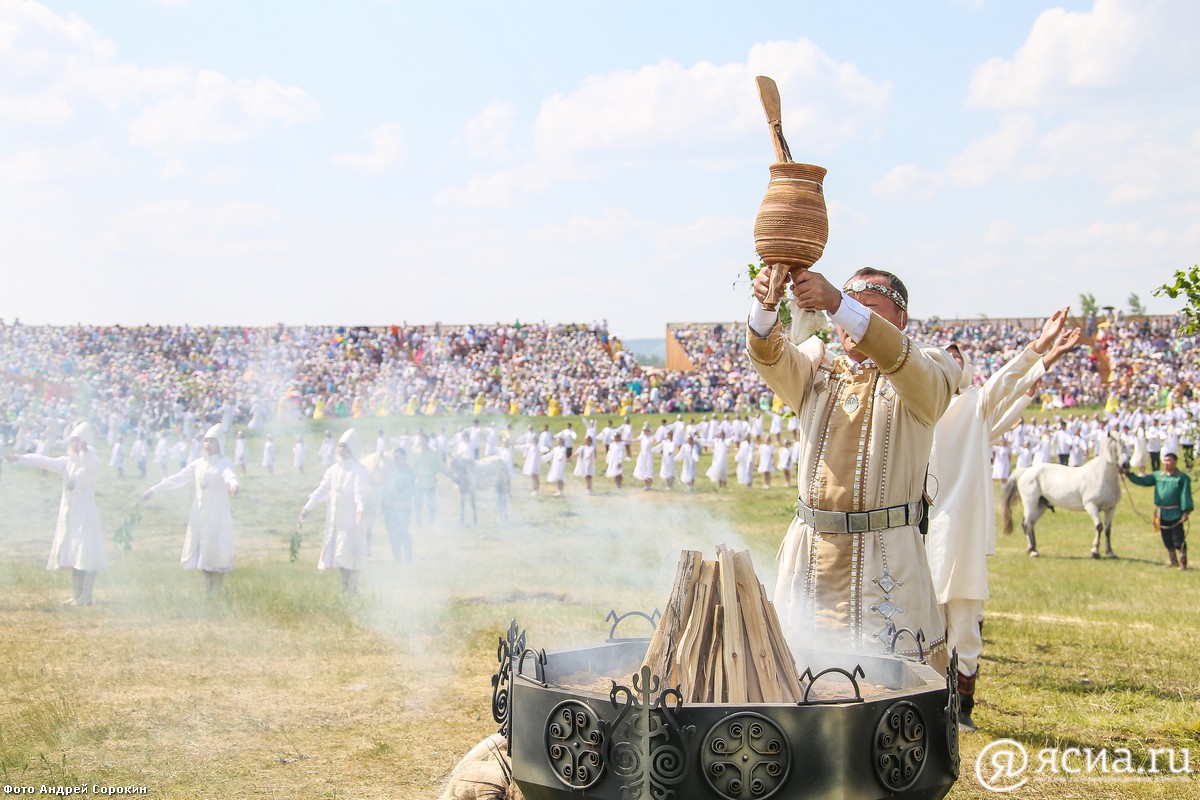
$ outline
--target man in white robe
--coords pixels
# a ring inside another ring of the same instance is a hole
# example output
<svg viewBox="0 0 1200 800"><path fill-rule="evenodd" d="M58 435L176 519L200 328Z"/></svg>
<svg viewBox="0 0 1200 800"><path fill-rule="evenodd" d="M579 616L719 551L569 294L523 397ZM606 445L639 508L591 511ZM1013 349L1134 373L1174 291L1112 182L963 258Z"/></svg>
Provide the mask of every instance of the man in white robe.
<svg viewBox="0 0 1200 800"><path fill-rule="evenodd" d="M926 547L933 584L947 627L947 646L951 652L957 651L960 704L959 724L966 730L975 730L971 716L975 683L982 646L980 626L984 601L989 597L986 556L995 553L995 514L991 500L993 492L990 464L991 446L1012 424L1006 421L1011 408L1058 357L1078 341L1078 328L1063 338L1063 349L1053 343L1066 322L1067 308L1055 312L1045 324L1038 338L978 387L972 384L973 373L955 344L948 351L964 369L956 393L937 424L929 460L929 487L933 496Z"/></svg>

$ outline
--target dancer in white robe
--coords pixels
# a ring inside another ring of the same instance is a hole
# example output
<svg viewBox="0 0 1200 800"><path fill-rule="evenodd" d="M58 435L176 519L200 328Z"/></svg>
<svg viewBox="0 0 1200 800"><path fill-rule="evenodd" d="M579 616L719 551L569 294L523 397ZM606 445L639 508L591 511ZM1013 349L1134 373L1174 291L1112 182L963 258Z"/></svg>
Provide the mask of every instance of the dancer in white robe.
<svg viewBox="0 0 1200 800"><path fill-rule="evenodd" d="M619 432L614 432L606 452L606 467L605 476L613 479L615 487L619 490L623 487L624 463L628 456L626 443Z"/></svg>
<svg viewBox="0 0 1200 800"><path fill-rule="evenodd" d="M782 474L785 486L791 487L790 474L792 448L784 443L780 440L776 447L775 460L775 469Z"/></svg>
<svg viewBox="0 0 1200 800"><path fill-rule="evenodd" d="M233 526L230 498L238 493L240 487L232 462L223 456L220 440L223 435L222 425L216 424L207 431L203 439L204 455L190 462L181 470L147 489L142 496L143 501L149 500L159 491L190 485L194 487L194 495L182 548L181 562L183 569L196 569L204 571L207 591L214 594L220 591L224 577L233 567Z"/></svg>
<svg viewBox="0 0 1200 800"><path fill-rule="evenodd" d="M567 447L563 439L555 438L553 447L546 453L542 455L542 460L548 462L547 482L556 485L555 497L563 496L563 491L567 457Z"/></svg>
<svg viewBox="0 0 1200 800"><path fill-rule="evenodd" d="M676 474L676 457L677 449L672 438L668 436L651 449L655 452L661 454L659 477L665 481L668 490L673 490Z"/></svg>
<svg viewBox="0 0 1200 800"><path fill-rule="evenodd" d="M712 447L712 462L705 474L712 482L717 484L719 488L726 488L728 476L728 443L723 430L718 430L714 439L702 441L704 445Z"/></svg>
<svg viewBox="0 0 1200 800"><path fill-rule="evenodd" d="M243 431L238 431L236 437L234 445L233 463L236 468L240 469L242 476L247 475L248 461L248 448Z"/></svg>
<svg viewBox="0 0 1200 800"><path fill-rule="evenodd" d="M638 437L639 449L633 473L634 479L644 481L644 490L650 490L653 481L654 439L648 424L643 427L642 434Z"/></svg>
<svg viewBox="0 0 1200 800"><path fill-rule="evenodd" d="M75 426L68 438L68 451L65 456L53 457L31 454L21 455L9 454L4 457L7 461L61 474L63 483L58 516L47 565L48 570L71 569L73 593L63 605L88 607L93 601L93 589L97 572L107 565L99 512L94 495L95 483L101 468L101 462L94 449L95 435L91 425L85 422Z"/></svg>
<svg viewBox="0 0 1200 800"><path fill-rule="evenodd" d="M1003 440L1001 442L993 446L992 475L993 480L1003 481L1007 481L1011 474L1011 455L1010 448L1007 442Z"/></svg>
<svg viewBox="0 0 1200 800"><path fill-rule="evenodd" d="M262 460L262 465L269 475L273 475L277 455L276 451L276 447L271 434L267 434L263 447Z"/></svg>
<svg viewBox="0 0 1200 800"><path fill-rule="evenodd" d="M531 496L537 496L540 488L540 480L543 449L539 443L539 439L535 436L529 438L523 446L523 461L522 474L529 476L531 480Z"/></svg>
<svg viewBox="0 0 1200 800"><path fill-rule="evenodd" d="M753 468L754 448L749 438L743 438L740 443L735 458L737 480L739 484L748 487L752 486L754 472Z"/></svg>
<svg viewBox="0 0 1200 800"><path fill-rule="evenodd" d="M364 523L364 512L369 490L369 478L366 470L356 457L357 442L355 428L349 428L339 438L335 451L337 461L326 470L319 485L310 495L302 509L299 518L302 524L318 503L327 500L326 517L318 570L339 569L342 577L342 590L346 593L356 593L360 573L366 566L368 554Z"/></svg>
<svg viewBox="0 0 1200 800"><path fill-rule="evenodd" d="M306 447L302 437L298 435L296 438L292 448L292 466L301 474L303 474L306 460Z"/></svg>
<svg viewBox="0 0 1200 800"><path fill-rule="evenodd" d="M589 495L593 493L593 480L595 472L595 463L596 449L593 436L589 435L584 437L584 442L575 455L576 462L573 472L575 476L585 478L586 490ZM595 424L593 419L591 422L593 429Z"/></svg>
<svg viewBox="0 0 1200 800"><path fill-rule="evenodd" d="M694 434L686 434L684 444L678 449L675 459L680 464L679 475L680 482L684 484L690 492L694 487L699 456L699 445L696 441Z"/></svg>
<svg viewBox="0 0 1200 800"><path fill-rule="evenodd" d="M774 448L767 434L761 434L758 449L758 471L762 476L764 484L763 489L769 489L771 485L771 474L773 467L773 460L772 462Z"/></svg>

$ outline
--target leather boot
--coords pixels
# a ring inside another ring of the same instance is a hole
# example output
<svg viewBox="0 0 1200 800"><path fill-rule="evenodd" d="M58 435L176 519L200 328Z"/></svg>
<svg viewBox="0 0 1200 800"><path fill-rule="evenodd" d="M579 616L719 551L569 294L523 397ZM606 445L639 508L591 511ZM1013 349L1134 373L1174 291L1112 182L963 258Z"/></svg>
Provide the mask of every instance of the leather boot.
<svg viewBox="0 0 1200 800"><path fill-rule="evenodd" d="M77 605L84 606L91 606L93 603L93 590L97 575L96 571L89 571L83 573L82 585L80 594L77 600Z"/></svg>
<svg viewBox="0 0 1200 800"><path fill-rule="evenodd" d="M1187 570L1187 548L1185 542L1183 546L1179 551L1179 566L1180 570Z"/></svg>
<svg viewBox="0 0 1200 800"><path fill-rule="evenodd" d="M960 731L974 732L978 729L973 722L971 715L974 705L974 693L978 669L975 674L968 676L958 673L957 678L959 698L959 704L958 723Z"/></svg>
<svg viewBox="0 0 1200 800"><path fill-rule="evenodd" d="M1166 566L1175 568L1179 566L1179 562L1177 558L1176 550L1173 548L1168 548L1169 562Z"/></svg>

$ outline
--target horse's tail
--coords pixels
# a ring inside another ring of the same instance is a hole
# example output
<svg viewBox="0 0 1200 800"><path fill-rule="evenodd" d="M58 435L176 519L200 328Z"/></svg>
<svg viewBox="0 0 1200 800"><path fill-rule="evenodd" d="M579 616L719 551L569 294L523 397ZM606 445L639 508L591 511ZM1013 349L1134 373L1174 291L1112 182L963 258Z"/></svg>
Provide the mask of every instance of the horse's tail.
<svg viewBox="0 0 1200 800"><path fill-rule="evenodd" d="M1013 527L1012 507L1016 494L1017 479L1023 472L1025 468L1017 468L1005 483L999 502L1003 528L1003 533L1007 535L1012 533Z"/></svg>

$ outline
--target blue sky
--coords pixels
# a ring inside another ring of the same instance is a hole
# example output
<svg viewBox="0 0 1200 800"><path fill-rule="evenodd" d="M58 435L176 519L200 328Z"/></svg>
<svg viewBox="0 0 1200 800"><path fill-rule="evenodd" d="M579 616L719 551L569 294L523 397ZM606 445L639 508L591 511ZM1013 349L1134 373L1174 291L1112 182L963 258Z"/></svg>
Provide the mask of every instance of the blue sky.
<svg viewBox="0 0 1200 800"><path fill-rule="evenodd" d="M614 332L630 338L660 335L666 322L742 318L748 289L731 283L754 256L752 226L773 154L753 77L769 74L780 84L786 135L795 158L826 166L831 235L818 269L838 281L863 264L894 270L910 285L913 315L1035 316L1089 294L1122 308L1132 292L1153 312L1176 308L1150 291L1200 258L1200 7L1186 0L1100 0L1056 5L1018 0L811 3L343 2L0 2L0 317L35 322L246 324L608 320Z"/></svg>

